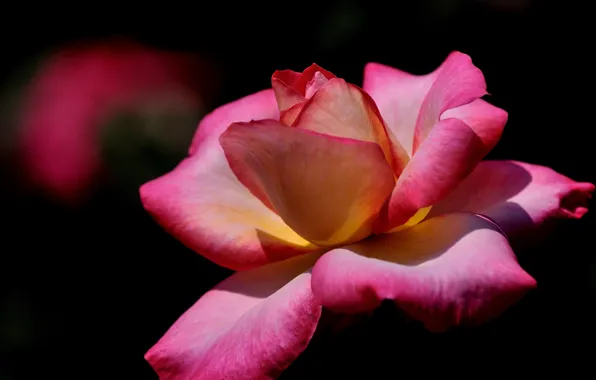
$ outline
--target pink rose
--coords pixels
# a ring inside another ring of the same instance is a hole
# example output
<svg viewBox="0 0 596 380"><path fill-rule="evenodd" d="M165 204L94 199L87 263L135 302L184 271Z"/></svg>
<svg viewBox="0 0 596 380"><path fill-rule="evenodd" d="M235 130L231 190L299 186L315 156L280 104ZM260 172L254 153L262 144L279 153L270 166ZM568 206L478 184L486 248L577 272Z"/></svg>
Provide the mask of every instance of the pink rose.
<svg viewBox="0 0 596 380"><path fill-rule="evenodd" d="M179 114L198 113L203 106L202 99L212 86L206 63L191 55L160 50L129 41L112 40L96 43L78 44L56 51L42 66L26 89L19 113L18 130L18 144L28 180L59 200L77 202L86 197L105 169L105 163L101 155L103 131L118 115L128 112L141 114L149 120L159 116L161 111Z"/></svg>
<svg viewBox="0 0 596 380"><path fill-rule="evenodd" d="M220 107L202 120L190 149L190 156L171 172L142 186L140 193L145 207L168 232L215 263L238 271L199 299L145 356L162 379L274 379L305 349L317 326L323 307L340 313L358 313L372 310L387 298L432 331L441 331L456 325L481 323L497 316L535 286L535 280L519 266L509 242L540 229L549 218L581 218L594 187L591 183L578 183L545 167L510 161L480 161L499 141L508 113L479 98L487 94L484 77L468 56L454 51L437 70L418 77L374 62L366 66L363 90L314 65L300 73L285 70L272 75L273 90L265 90Z"/></svg>

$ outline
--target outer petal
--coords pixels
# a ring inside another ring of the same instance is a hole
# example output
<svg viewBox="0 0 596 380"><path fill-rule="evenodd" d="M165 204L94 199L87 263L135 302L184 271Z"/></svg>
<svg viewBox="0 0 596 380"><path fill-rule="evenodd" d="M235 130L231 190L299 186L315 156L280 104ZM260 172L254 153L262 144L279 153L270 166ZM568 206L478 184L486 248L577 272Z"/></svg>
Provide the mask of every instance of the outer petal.
<svg viewBox="0 0 596 380"><path fill-rule="evenodd" d="M486 152L491 151L500 139L504 128L508 118L507 112L481 99L477 99L471 103L455 108L449 109L442 114L441 119L456 118L467 124L478 136L482 141L485 147Z"/></svg>
<svg viewBox="0 0 596 380"><path fill-rule="evenodd" d="M279 216L265 206L259 199L255 198L245 186L240 183L230 168L218 140L208 136L201 144L201 148L183 162L171 172L142 186L140 192L144 206L157 221L170 233L185 245L218 264L233 269L246 269L316 249L313 245L302 238L283 222Z"/></svg>
<svg viewBox="0 0 596 380"><path fill-rule="evenodd" d="M414 143L413 150L414 154L439 120L440 116L446 111L472 102L481 97L487 94L486 89L486 83L482 72L472 64L470 57L464 54L457 52L453 52L445 61L437 71L436 78L424 100L419 111L414 134Z"/></svg>
<svg viewBox="0 0 596 380"><path fill-rule="evenodd" d="M329 136L302 129L289 128L274 121L261 121L252 123L234 124L219 138L232 169L241 182L269 207L277 212L289 226L306 239L318 245L327 246L358 240L370 234L372 222L394 185L394 177L378 145L372 143Z"/></svg>
<svg viewBox="0 0 596 380"><path fill-rule="evenodd" d="M189 154L194 154L198 148L206 139L211 138L217 139L222 132L231 124L235 122L245 122L253 120L268 119L280 119L274 92L270 88L242 98L233 102L223 105L204 117L200 123L189 149Z"/></svg>
<svg viewBox="0 0 596 380"><path fill-rule="evenodd" d="M377 143L382 149L387 160L398 176L409 160L408 155L396 139L392 145L392 140L386 128L382 118L372 98L361 89L356 86L347 83L342 79L336 78L331 80L313 96L309 102L305 104L292 126L299 128L306 129L335 136Z"/></svg>
<svg viewBox="0 0 596 380"><path fill-rule="evenodd" d="M511 161L483 161L476 168L461 184L431 210L429 217L457 211L480 213L493 219L505 232L509 238L516 242L529 239L528 232L539 232L539 228L544 226L549 219L566 218L579 219L587 212L587 205L595 186L590 183L578 183L546 167Z"/></svg>
<svg viewBox="0 0 596 380"><path fill-rule="evenodd" d="M535 281L519 266L506 238L493 223L477 215L461 213L436 217L408 229L391 234L377 236L367 241L331 251L324 255L313 268L312 289L324 306L336 311L352 313L375 309L383 299L391 299L410 316L423 322L430 331L441 331L455 325L481 323L497 316L535 286Z"/></svg>
<svg viewBox="0 0 596 380"><path fill-rule="evenodd" d="M469 103L486 94L486 85L481 71L473 65L469 56L458 52L452 52L438 69L429 74L420 76L411 74L376 63L370 63L365 67L363 88L370 94L377 104L385 121L407 152L411 155L417 149L444 111Z"/></svg>
<svg viewBox="0 0 596 380"><path fill-rule="evenodd" d="M313 265L318 256L310 254L246 272L237 272L200 298L167 332L145 357L159 375L161 380L249 380L274 379L305 349L313 334L321 315L321 307L312 294L310 284L310 273L302 273Z"/></svg>
<svg viewBox="0 0 596 380"><path fill-rule="evenodd" d="M433 129L423 145L410 162L398 180L389 200L384 207L375 225L375 232L386 232L406 222L420 210L432 205L443 197L450 191L464 178L469 174L486 153L484 144L472 129L460 120L452 118L440 121Z"/></svg>

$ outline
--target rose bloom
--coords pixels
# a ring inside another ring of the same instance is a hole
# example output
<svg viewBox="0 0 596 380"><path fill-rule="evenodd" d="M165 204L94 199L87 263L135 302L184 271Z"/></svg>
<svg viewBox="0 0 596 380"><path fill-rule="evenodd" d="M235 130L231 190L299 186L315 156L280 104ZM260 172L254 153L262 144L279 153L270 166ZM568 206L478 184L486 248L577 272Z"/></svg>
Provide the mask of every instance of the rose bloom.
<svg viewBox="0 0 596 380"><path fill-rule="evenodd" d="M319 322L323 308L342 313L355 314L373 310L387 298L431 331L440 332L457 325L482 323L499 315L537 284L518 264L510 243L540 231L549 218L581 219L594 186L589 183L578 183L546 167L511 161L480 161L498 142L508 116L506 112L480 99L487 94L483 75L467 55L454 51L432 74L417 76L373 62L365 67L363 89L348 83L314 64L302 73L286 70L273 73L271 88L220 107L201 120L188 157L171 172L142 186L140 192L145 208L172 235L213 262L238 271L201 297L145 355L161 379L271 379L277 377L306 347Z"/></svg>
<svg viewBox="0 0 596 380"><path fill-rule="evenodd" d="M147 121L145 131L147 135L164 132L152 130L152 122L164 114L183 115L194 113L201 109L205 89L210 88L207 63L190 54L165 51L126 40L109 40L99 42L74 44L56 51L46 60L42 61L40 68L25 89L17 123L19 158L24 167L28 182L43 190L57 200L77 203L85 198L106 169L102 149L105 129L117 123L126 124L121 116L128 114ZM199 116L193 119L193 126L200 120Z"/></svg>

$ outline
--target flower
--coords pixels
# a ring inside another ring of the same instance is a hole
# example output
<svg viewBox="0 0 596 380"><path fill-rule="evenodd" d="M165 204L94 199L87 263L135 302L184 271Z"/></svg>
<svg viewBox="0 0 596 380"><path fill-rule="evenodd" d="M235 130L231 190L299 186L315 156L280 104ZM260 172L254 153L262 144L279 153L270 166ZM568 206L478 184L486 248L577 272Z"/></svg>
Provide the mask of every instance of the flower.
<svg viewBox="0 0 596 380"><path fill-rule="evenodd" d="M145 355L162 379L272 379L305 349L318 323L323 307L339 313L358 313L372 310L387 298L432 331L442 331L456 325L481 323L497 316L535 286L535 280L519 266L511 246L519 238L539 233L547 220L561 218L581 219L594 185L575 182L545 167L511 161L480 161L498 142L509 115L480 98L487 94L484 76L467 55L455 51L432 73L418 77L374 62L365 67L363 90L314 65L299 73L287 70L273 73L271 90L265 90L220 107L201 120L188 157L171 172L140 187L144 206L167 231L191 248L218 264L238 271L199 299Z"/></svg>
<svg viewBox="0 0 596 380"><path fill-rule="evenodd" d="M93 43L79 43L56 50L41 66L25 90L18 116L17 124L19 156L22 160L28 181L57 200L78 203L87 196L107 167L104 145L114 142L113 132L120 134L116 138L122 140L123 129L131 129L138 124L142 124L140 131L136 131L136 140L150 140L153 134L159 134L164 146L182 129L172 125L172 117L189 117L191 127L199 120L204 97L212 86L208 77L211 71L205 61L189 54L162 50L126 40L107 40ZM159 129L159 117L167 117L170 130L165 132ZM118 169L131 161L119 159ZM127 147L130 152L132 139L127 139Z"/></svg>

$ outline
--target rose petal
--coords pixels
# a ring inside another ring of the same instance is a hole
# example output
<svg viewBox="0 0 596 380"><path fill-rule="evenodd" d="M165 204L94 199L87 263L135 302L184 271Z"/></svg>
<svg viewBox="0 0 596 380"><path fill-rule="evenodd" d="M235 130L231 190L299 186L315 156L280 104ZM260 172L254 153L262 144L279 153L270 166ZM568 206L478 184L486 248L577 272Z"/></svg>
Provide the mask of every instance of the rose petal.
<svg viewBox="0 0 596 380"><path fill-rule="evenodd" d="M536 232L550 219L565 218L580 219L587 211L587 204L594 189L594 184L583 182L576 182L546 167L512 161L482 161L463 182L431 210L429 217L459 211L479 213L492 218L512 240L527 240L530 232Z"/></svg>
<svg viewBox="0 0 596 380"><path fill-rule="evenodd" d="M301 73L290 70L279 70L274 73L272 77L272 86L277 102L279 109L282 113L297 104L303 102L308 99L320 88L325 85L329 79L335 78L335 75L328 71L313 63L313 64L306 69Z"/></svg>
<svg viewBox="0 0 596 380"><path fill-rule="evenodd" d="M421 76L413 75L391 67L371 62L366 65L364 71L363 88L375 101L387 126L391 130L408 154L412 156L414 133L417 117L423 101L436 76L436 72Z"/></svg>
<svg viewBox="0 0 596 380"><path fill-rule="evenodd" d="M375 231L379 233L388 231L406 222L420 210L432 205L443 197L468 175L485 154L485 146L473 130L460 120L453 118L442 120L435 126L426 140L407 166L398 180L389 200L384 206L375 225Z"/></svg>
<svg viewBox="0 0 596 380"><path fill-rule="evenodd" d="M394 177L378 145L367 142L329 136L302 129L290 128L272 120L234 124L220 136L220 141L232 169L241 182L269 207L277 212L288 225L301 236L317 245L326 246L357 240L370 234L372 222L394 185Z"/></svg>
<svg viewBox="0 0 596 380"><path fill-rule="evenodd" d="M306 129L329 135L377 143L381 147L386 158L398 176L409 160L408 155L396 139L393 144L375 103L366 92L356 86L347 83L342 79L336 78L331 80L312 97L310 101L305 104L300 113L292 125L298 128Z"/></svg>
<svg viewBox="0 0 596 380"><path fill-rule="evenodd" d="M296 104L288 109L280 113L280 122L285 125L288 126L292 126L296 119L299 115L304 107L307 103L308 102L304 101Z"/></svg>
<svg viewBox="0 0 596 380"><path fill-rule="evenodd" d="M374 98L387 125L401 143L405 150L411 155L415 152L438 120L444 111L469 103L486 94L486 85L481 71L473 65L470 57L459 52L452 52L438 69L427 75L413 75L390 67L375 63L368 63L365 68L363 88Z"/></svg>
<svg viewBox="0 0 596 380"><path fill-rule="evenodd" d="M303 273L316 262L318 255L310 254L246 272L238 272L222 282L199 299L144 356L163 380L221 380L249 380L274 379L307 347L321 316L321 307L312 294L310 283L310 273Z"/></svg>
<svg viewBox="0 0 596 380"><path fill-rule="evenodd" d="M482 141L485 147L487 154L499 141L508 118L507 112L490 104L482 99L477 99L471 103L455 108L449 109L442 114L441 119L456 118L467 124L478 136Z"/></svg>
<svg viewBox="0 0 596 380"><path fill-rule="evenodd" d="M314 267L312 281L313 292L326 308L339 312L356 313L374 309L385 299L391 299L410 316L423 322L430 331L441 331L456 325L481 323L497 316L535 286L535 281L519 266L506 238L493 223L477 215L461 213L435 217L413 227L393 234L380 235L364 242L333 250L325 254Z"/></svg>
<svg viewBox="0 0 596 380"><path fill-rule="evenodd" d="M268 119L279 119L279 113L273 90L267 89L247 96L233 102L223 105L204 117L200 123L189 149L190 156L195 153L200 145L208 138L212 138L217 139L222 132L231 124L235 122L244 122L253 120Z"/></svg>
<svg viewBox="0 0 596 380"><path fill-rule="evenodd" d="M188 247L218 264L235 270L246 269L313 250L317 248L302 238L284 223L282 219L251 194L247 188L240 183L230 168L218 140L210 137L201 142L201 148L183 162L171 172L142 186L140 192L144 207L167 231Z"/></svg>
<svg viewBox="0 0 596 380"><path fill-rule="evenodd" d="M414 143L413 150L414 154L439 120L440 116L446 111L472 102L481 97L487 94L486 89L486 83L483 74L478 68L474 66L469 56L458 52L453 52L445 61L437 71L437 75L424 100L419 111L414 134Z"/></svg>

